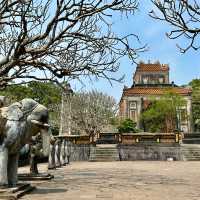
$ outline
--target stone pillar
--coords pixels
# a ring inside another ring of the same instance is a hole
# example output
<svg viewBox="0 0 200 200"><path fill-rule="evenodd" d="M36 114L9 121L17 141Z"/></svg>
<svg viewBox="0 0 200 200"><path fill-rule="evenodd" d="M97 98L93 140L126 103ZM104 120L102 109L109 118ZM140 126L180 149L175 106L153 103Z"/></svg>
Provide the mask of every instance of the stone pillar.
<svg viewBox="0 0 200 200"><path fill-rule="evenodd" d="M189 115L188 122L188 132L193 132L194 130L193 131L194 126L193 128L193 123L192 108L192 97L190 97L192 96L188 97L187 102L187 114Z"/></svg>
<svg viewBox="0 0 200 200"><path fill-rule="evenodd" d="M8 160L7 172L8 178L8 183L9 187L15 187L17 185L18 179L17 170L18 172L18 166L19 154L15 154L13 155L9 155Z"/></svg>
<svg viewBox="0 0 200 200"><path fill-rule="evenodd" d="M57 139L55 143L55 163L56 167L61 167L60 157L61 147L61 139Z"/></svg>
<svg viewBox="0 0 200 200"><path fill-rule="evenodd" d="M65 164L70 164L70 160L71 150L71 142L70 141L66 141L65 152L65 156L66 154L65 159Z"/></svg>
<svg viewBox="0 0 200 200"><path fill-rule="evenodd" d="M41 130L42 144L43 154L44 156L48 156L49 154L50 149L49 151L50 146L49 145L50 141L51 137L50 139L51 135L51 131L49 128L48 133L48 135L45 129L45 131Z"/></svg>
<svg viewBox="0 0 200 200"><path fill-rule="evenodd" d="M7 173L8 157L8 152L7 148L1 146L0 149L0 186L3 186L8 185L8 177Z"/></svg>
<svg viewBox="0 0 200 200"><path fill-rule="evenodd" d="M49 154L49 158L48 162L49 160L48 165L48 169L55 169L56 168L55 165L55 140L53 137L50 141Z"/></svg>
<svg viewBox="0 0 200 200"><path fill-rule="evenodd" d="M129 114L128 115L129 110L128 109L128 99L126 98L124 98L124 119L128 118Z"/></svg>
<svg viewBox="0 0 200 200"><path fill-rule="evenodd" d="M139 129L143 129L144 128L143 125L140 120L140 117L143 111L143 103L144 99L142 98L138 98L137 103L137 111L136 109L137 115L137 128Z"/></svg>
<svg viewBox="0 0 200 200"><path fill-rule="evenodd" d="M65 159L66 155L65 149L66 145L66 141L65 138L62 138L61 147L60 157L60 161L62 166L65 165L66 165Z"/></svg>
<svg viewBox="0 0 200 200"><path fill-rule="evenodd" d="M60 117L61 117L60 121L60 125L59 134L60 135L66 134L71 135L71 104L71 100L73 92L69 83L68 83L64 85L63 84L64 91L63 89L62 95L61 108L61 112Z"/></svg>

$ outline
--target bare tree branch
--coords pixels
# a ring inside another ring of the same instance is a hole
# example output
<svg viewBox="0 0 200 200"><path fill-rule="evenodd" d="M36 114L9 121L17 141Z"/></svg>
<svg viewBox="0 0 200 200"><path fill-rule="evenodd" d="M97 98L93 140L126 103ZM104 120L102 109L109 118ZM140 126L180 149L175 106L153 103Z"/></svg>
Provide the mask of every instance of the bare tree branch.
<svg viewBox="0 0 200 200"><path fill-rule="evenodd" d="M184 47L183 47L178 44L177 45L177 46L183 54L184 53L190 49L198 50L200 47L199 41L200 33L200 3L195 0L152 0L153 4L157 7L160 12L158 15L157 11L152 10L149 15L153 18L159 20L164 21L171 25L174 29L169 33L167 34L168 38L172 39L185 38L184 42L186 43Z"/></svg>
<svg viewBox="0 0 200 200"><path fill-rule="evenodd" d="M132 13L138 8L137 0L107 0L103 1L99 0L90 1L84 0L78 0L74 1L66 0L1 0L0 5L0 86L2 87L15 80L24 78L40 80L49 80L56 81L63 80L64 77L77 78L81 76L95 75L97 77L111 78L108 73L118 71L119 59L127 54L133 61L137 58L139 52L144 50L146 47L136 48L132 48L129 44L130 39L138 41L136 35L129 35L121 38L114 34L111 28L111 19L113 12Z"/></svg>

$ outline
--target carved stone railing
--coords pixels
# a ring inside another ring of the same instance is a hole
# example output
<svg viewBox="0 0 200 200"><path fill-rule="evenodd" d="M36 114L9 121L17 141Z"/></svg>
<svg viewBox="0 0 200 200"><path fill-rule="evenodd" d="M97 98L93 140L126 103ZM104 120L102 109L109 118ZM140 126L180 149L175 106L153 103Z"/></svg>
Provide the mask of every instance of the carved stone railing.
<svg viewBox="0 0 200 200"><path fill-rule="evenodd" d="M80 135L63 135L61 136L53 136L50 142L49 155L49 159L48 168L51 169L59 168L60 167L69 164L69 160L72 149L72 146L77 145L83 145L92 144L94 139L87 135L78 136Z"/></svg>
<svg viewBox="0 0 200 200"><path fill-rule="evenodd" d="M156 143L169 144L180 143L182 139L182 134L180 133L124 133L119 135L119 143L124 144L129 144L146 143Z"/></svg>
<svg viewBox="0 0 200 200"><path fill-rule="evenodd" d="M89 159L89 154L91 150L92 149L90 145L95 145L95 141L96 142L98 143L98 139L100 139L100 141L107 141L111 139L117 143L117 144L126 145L132 144L137 146L137 144L164 144L169 145L174 144L178 144L180 143L182 139L182 135L179 133L125 133L121 134L117 133L112 133L110 137L109 138L107 134L101 133L97 137L97 141L94 140L93 136L91 137L87 135L79 136L80 135L76 135L68 136L70 135L54 136L53 138L50 142L49 161L48 169L53 169L69 164L69 160L71 159L72 154L78 156L76 160L85 160ZM74 150L75 151L79 152L76 154L77 153L74 154Z"/></svg>

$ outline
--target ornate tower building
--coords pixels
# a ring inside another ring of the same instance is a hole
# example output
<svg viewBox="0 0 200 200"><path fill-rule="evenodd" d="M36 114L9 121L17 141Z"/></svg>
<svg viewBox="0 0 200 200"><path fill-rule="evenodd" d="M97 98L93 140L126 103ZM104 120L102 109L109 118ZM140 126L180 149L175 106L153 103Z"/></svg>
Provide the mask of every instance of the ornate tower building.
<svg viewBox="0 0 200 200"><path fill-rule="evenodd" d="M135 72L133 75L133 84L130 88L124 87L122 95L120 102L120 116L123 118L129 118L136 122L138 128L142 128L140 122L140 116L142 111L148 106L149 102L152 98L152 97L159 98L163 95L169 90L174 93L181 95L186 101L186 106L182 107L180 111L179 121L178 127L181 131L186 132L191 132L191 117L187 118L181 117L181 113L183 115L191 116L191 92L192 92L190 88L180 87L174 84L174 82L170 83L169 80L169 66L165 64L160 64L159 62L153 63L149 63L145 64L144 62L140 62L137 67Z"/></svg>

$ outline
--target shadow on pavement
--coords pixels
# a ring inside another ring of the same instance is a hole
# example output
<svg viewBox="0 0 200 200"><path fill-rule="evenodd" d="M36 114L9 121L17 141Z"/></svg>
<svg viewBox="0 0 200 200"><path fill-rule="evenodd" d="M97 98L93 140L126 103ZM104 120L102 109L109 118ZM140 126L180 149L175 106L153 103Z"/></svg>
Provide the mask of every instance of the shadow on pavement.
<svg viewBox="0 0 200 200"><path fill-rule="evenodd" d="M42 194L57 193L63 193L67 191L67 189L60 189L52 188L54 189L46 188L38 188L33 192L31 193L34 194Z"/></svg>

